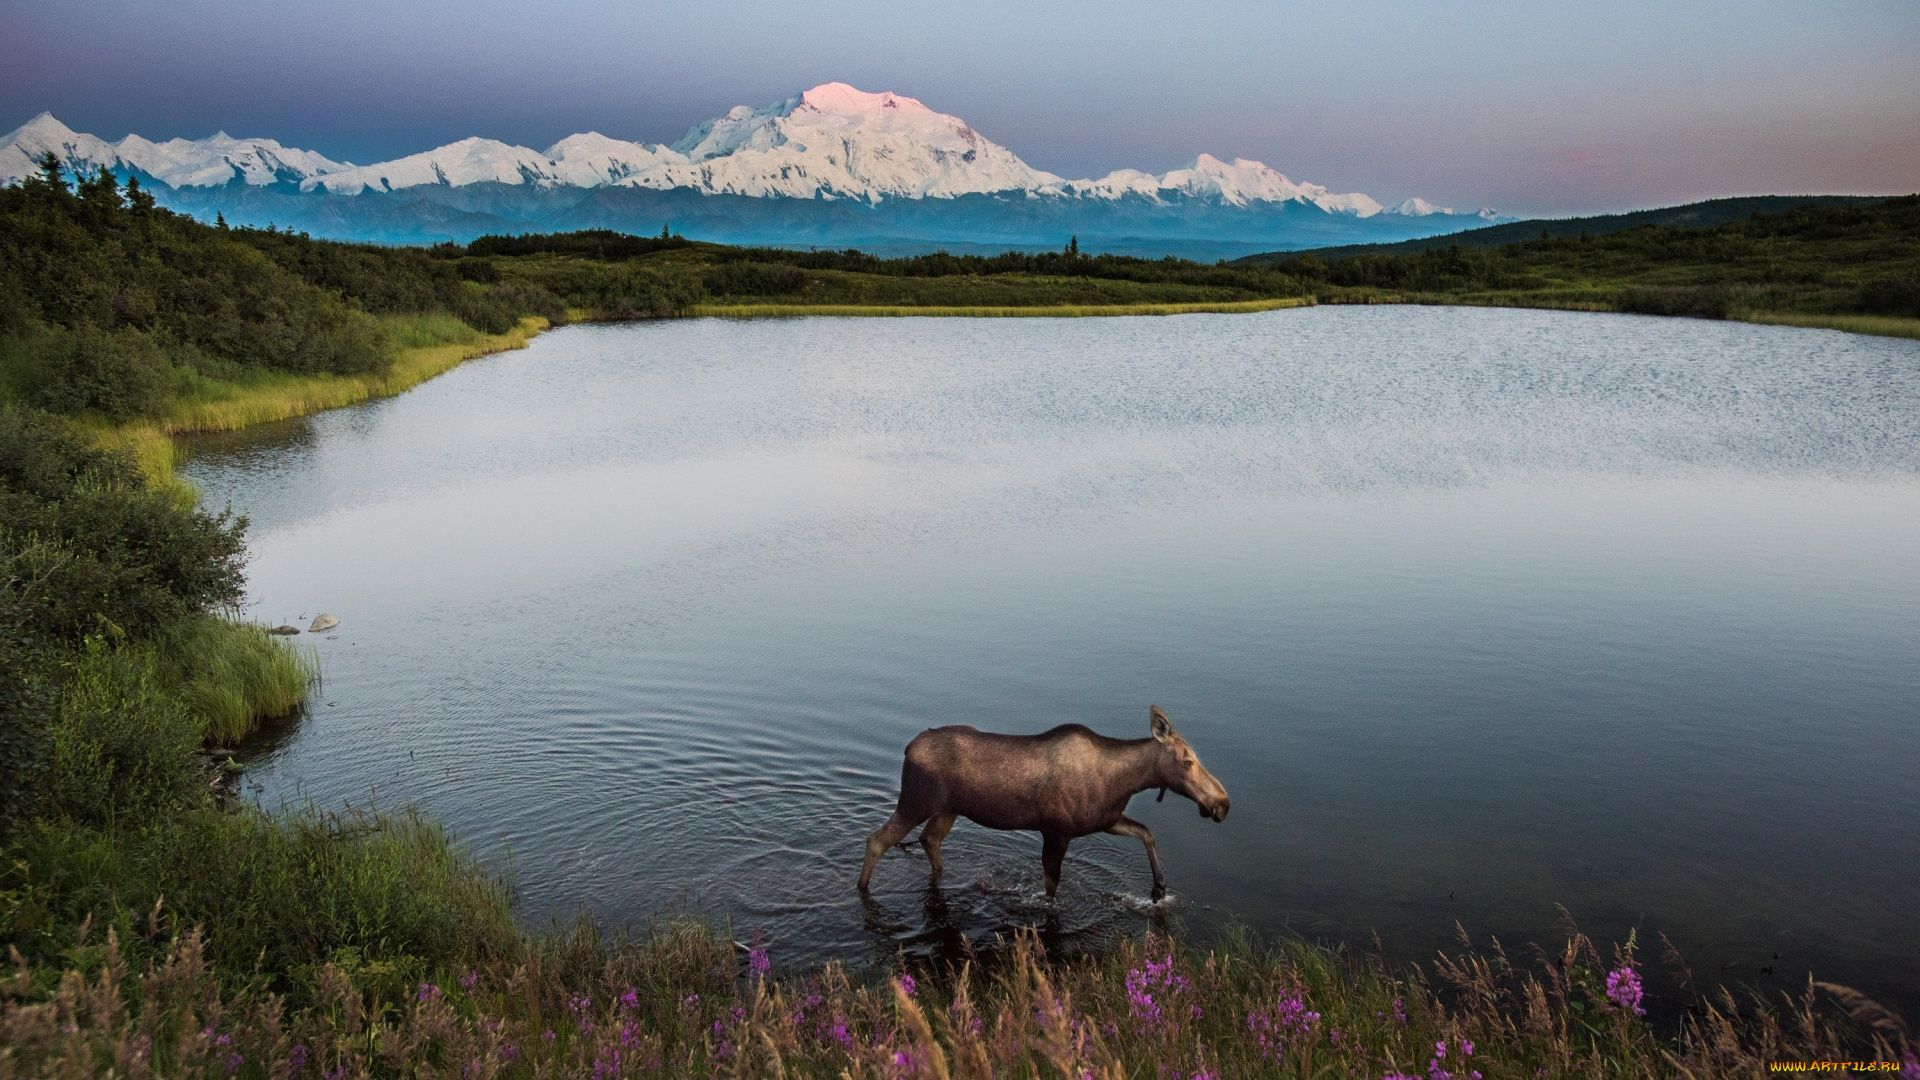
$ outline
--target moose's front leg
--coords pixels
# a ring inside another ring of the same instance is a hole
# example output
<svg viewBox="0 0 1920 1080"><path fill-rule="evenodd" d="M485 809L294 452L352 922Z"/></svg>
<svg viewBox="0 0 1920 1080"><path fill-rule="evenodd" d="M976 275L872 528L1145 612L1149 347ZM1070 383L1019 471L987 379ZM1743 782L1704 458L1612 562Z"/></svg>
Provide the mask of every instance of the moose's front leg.
<svg viewBox="0 0 1920 1080"><path fill-rule="evenodd" d="M1051 899L1056 896L1063 862L1069 840L1066 836L1053 833L1043 833L1043 868L1045 875L1047 897Z"/></svg>
<svg viewBox="0 0 1920 1080"><path fill-rule="evenodd" d="M1166 891L1164 879L1157 857L1156 845L1152 834L1148 827L1123 815L1117 823L1105 830L1108 834L1138 838L1143 842L1150 863L1153 879L1152 899L1156 902L1164 898Z"/></svg>

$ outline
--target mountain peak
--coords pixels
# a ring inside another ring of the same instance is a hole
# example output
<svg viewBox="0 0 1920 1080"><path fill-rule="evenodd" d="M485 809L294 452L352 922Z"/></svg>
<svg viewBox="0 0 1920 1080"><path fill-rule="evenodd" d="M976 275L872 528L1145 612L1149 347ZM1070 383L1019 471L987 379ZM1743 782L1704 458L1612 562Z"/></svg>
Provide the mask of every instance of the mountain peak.
<svg viewBox="0 0 1920 1080"><path fill-rule="evenodd" d="M828 113L859 114L873 114L887 109L932 114L932 110L916 99L895 94L891 92L869 93L842 82L829 82L814 87L802 93L799 100L800 107Z"/></svg>

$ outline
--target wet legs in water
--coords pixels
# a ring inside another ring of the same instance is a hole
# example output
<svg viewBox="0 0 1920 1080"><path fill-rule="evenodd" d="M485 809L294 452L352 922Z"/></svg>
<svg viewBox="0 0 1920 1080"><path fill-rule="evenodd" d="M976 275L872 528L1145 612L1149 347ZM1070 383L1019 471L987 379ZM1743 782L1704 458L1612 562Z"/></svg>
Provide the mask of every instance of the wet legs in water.
<svg viewBox="0 0 1920 1080"><path fill-rule="evenodd" d="M1063 862L1069 841L1068 837L1046 832L1043 836L1043 849L1042 856L1046 885L1046 895L1050 900L1056 896Z"/></svg>
<svg viewBox="0 0 1920 1080"><path fill-rule="evenodd" d="M904 817L897 809L883 826L870 835L867 841L863 866L858 885L859 891L866 892L876 863L885 852L897 844L925 819L913 819ZM935 858L936 873L939 861Z"/></svg>
<svg viewBox="0 0 1920 1080"><path fill-rule="evenodd" d="M938 814L928 820L920 835L920 842L929 859L933 878L937 879L942 873L941 844L955 823L956 814Z"/></svg>
<svg viewBox="0 0 1920 1080"><path fill-rule="evenodd" d="M1151 832L1145 825L1122 815L1119 822L1105 830L1108 834L1138 838L1143 842L1150 864L1153 880L1152 899L1157 902L1164 898L1166 891L1164 879L1157 857L1155 842Z"/></svg>

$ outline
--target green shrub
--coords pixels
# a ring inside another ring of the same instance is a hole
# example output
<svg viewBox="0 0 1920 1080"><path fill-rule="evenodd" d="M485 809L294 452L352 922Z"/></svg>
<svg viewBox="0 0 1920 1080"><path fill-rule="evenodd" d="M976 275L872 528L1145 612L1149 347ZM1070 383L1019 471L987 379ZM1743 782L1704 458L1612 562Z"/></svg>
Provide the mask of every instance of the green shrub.
<svg viewBox="0 0 1920 1080"><path fill-rule="evenodd" d="M714 267L703 278L703 287L716 296L771 296L788 294L804 288L807 279L804 272L793 266L779 263L727 262Z"/></svg>
<svg viewBox="0 0 1920 1080"><path fill-rule="evenodd" d="M499 272L493 260L482 258L460 258L456 264L459 275L463 280L485 284L491 284L499 280Z"/></svg>
<svg viewBox="0 0 1920 1080"><path fill-rule="evenodd" d="M93 409L118 422L159 412L173 384L173 367L164 352L149 336L127 327L113 332L85 325L73 329L51 328L37 341L38 362L33 373L32 404L53 412L70 414Z"/></svg>
<svg viewBox="0 0 1920 1080"><path fill-rule="evenodd" d="M242 592L245 518L208 514L180 505L169 492L149 488L135 461L125 455L96 450L52 419L19 410L0 410L0 555L11 559L12 573L6 585L26 631L47 641L77 644L87 636L120 630L140 640L187 616L238 603Z"/></svg>
<svg viewBox="0 0 1920 1080"><path fill-rule="evenodd" d="M1861 288L1861 305L1864 311L1870 314L1906 317L1920 317L1920 274L1910 273L1903 275L1888 275L1869 282Z"/></svg>
<svg viewBox="0 0 1920 1080"><path fill-rule="evenodd" d="M41 644L30 632L21 616L18 595L11 588L0 594L0 840L11 834L31 817L39 801L37 797L50 754L49 726L54 698L44 676L45 664ZM12 559L7 559L6 576L11 579Z"/></svg>

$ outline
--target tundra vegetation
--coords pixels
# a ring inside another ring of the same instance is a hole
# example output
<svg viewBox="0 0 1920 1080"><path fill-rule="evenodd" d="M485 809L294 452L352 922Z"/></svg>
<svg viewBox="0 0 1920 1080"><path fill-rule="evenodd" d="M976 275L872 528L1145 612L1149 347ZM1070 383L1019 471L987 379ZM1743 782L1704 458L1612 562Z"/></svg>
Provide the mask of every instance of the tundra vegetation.
<svg viewBox="0 0 1920 1080"><path fill-rule="evenodd" d="M1283 271L1059 255L874 260L856 253L746 251L605 234L494 239L432 252L327 243L284 232L207 226L157 208L135 184L95 175L72 185L51 161L44 175L0 191L0 888L0 1080L18 1076L577 1076L1076 1077L1352 1076L1375 1080L1754 1075L1776 1060L1874 1059L1920 1072L1901 1020L1844 989L1811 985L1790 1000L1691 982L1643 959L1638 941L1602 950L1569 925L1562 945L1524 961L1489 941L1417 966L1293 940L1267 947L1233 934L1210 947L1158 938L1119 939L1077 955L1049 954L1030 932L951 965L777 969L766 949L738 950L728 929L679 920L629 939L578 926L536 933L515 923L510 887L420 815L293 808L269 815L231 800L233 746L261 724L296 722L315 672L311 655L232 617L244 586L245 520L200 509L168 476L170 433L243 425L390 392L575 313L601 318L680 314L710 302L982 305L1266 303L1310 296L1309 277Z"/></svg>

